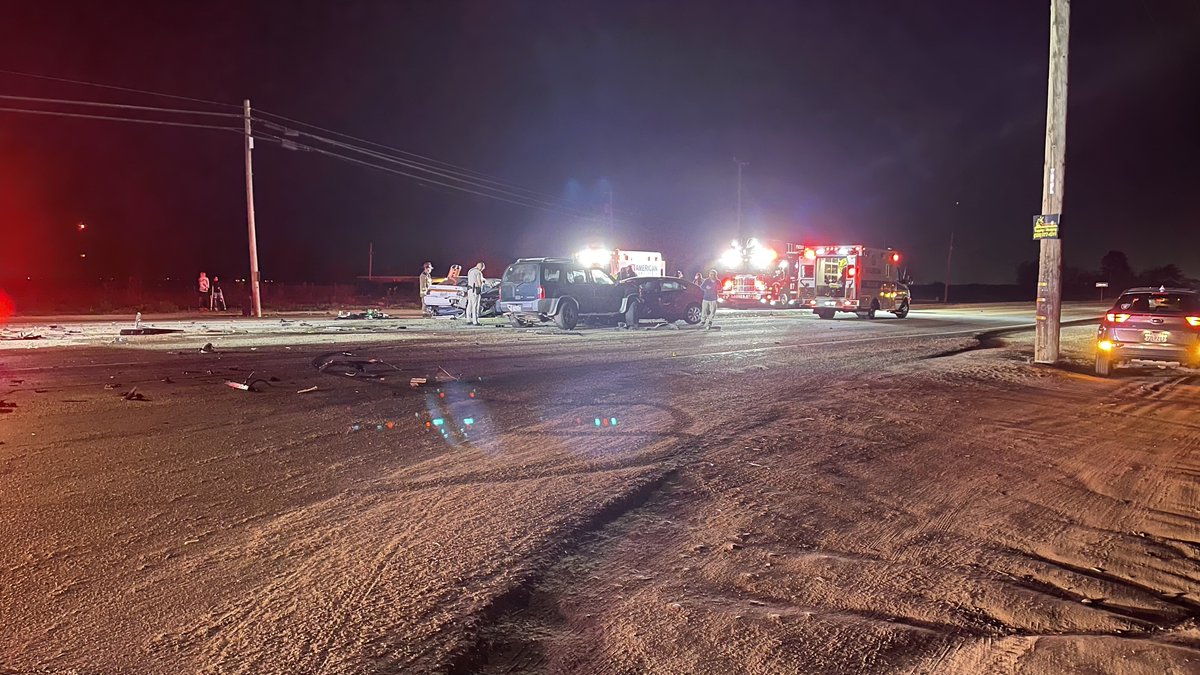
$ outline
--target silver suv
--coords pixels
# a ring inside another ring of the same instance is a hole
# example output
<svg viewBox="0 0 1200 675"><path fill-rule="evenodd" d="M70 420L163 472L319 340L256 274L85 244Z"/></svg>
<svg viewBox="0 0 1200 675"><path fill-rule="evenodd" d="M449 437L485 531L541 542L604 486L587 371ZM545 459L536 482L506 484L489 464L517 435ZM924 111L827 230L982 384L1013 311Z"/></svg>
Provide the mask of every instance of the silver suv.
<svg viewBox="0 0 1200 675"><path fill-rule="evenodd" d="M1095 369L1096 375L1107 376L1113 366L1130 361L1174 362L1189 367L1200 367L1200 292L1190 289L1145 287L1128 289L1119 296L1099 327L1097 335Z"/></svg>

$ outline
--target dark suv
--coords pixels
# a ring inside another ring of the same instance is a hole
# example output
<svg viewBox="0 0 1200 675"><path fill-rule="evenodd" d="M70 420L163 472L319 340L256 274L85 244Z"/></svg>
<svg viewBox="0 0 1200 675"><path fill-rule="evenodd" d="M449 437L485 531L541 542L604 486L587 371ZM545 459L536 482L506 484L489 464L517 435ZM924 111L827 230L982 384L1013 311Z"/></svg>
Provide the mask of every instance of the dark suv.
<svg viewBox="0 0 1200 675"><path fill-rule="evenodd" d="M1200 367L1200 293L1189 288L1131 288L1120 295L1098 329L1095 373L1106 377L1113 365L1133 360L1144 361L1176 362L1185 366Z"/></svg>
<svg viewBox="0 0 1200 675"><path fill-rule="evenodd" d="M503 274L496 312L507 315L514 327L553 320L560 329L572 330L582 318L624 321L629 325L637 325L640 307L636 290L619 284L601 269L585 268L575 261L565 258L523 258L510 265Z"/></svg>

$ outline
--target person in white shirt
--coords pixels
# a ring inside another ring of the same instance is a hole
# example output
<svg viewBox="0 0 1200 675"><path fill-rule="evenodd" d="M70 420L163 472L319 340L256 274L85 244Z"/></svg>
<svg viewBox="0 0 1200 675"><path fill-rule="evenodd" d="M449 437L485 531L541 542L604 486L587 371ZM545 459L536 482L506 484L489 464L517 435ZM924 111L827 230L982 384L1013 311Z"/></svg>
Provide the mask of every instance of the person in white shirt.
<svg viewBox="0 0 1200 675"><path fill-rule="evenodd" d="M480 325L479 318L481 302L481 296L483 288L485 263L480 262L468 272L467 309L467 317L469 325Z"/></svg>

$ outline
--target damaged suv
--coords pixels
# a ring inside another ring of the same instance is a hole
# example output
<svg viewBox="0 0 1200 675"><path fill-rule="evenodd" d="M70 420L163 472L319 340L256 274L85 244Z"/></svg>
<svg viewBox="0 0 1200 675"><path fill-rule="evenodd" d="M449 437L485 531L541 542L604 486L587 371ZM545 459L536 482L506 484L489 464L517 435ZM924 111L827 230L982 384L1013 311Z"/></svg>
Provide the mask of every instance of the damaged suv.
<svg viewBox="0 0 1200 675"><path fill-rule="evenodd" d="M631 326L636 326L639 318L640 304L636 289L616 283L604 270L585 267L568 258L522 258L510 265L502 276L497 311L509 317L510 323L516 327L552 321L562 330L572 330L581 320L622 321Z"/></svg>

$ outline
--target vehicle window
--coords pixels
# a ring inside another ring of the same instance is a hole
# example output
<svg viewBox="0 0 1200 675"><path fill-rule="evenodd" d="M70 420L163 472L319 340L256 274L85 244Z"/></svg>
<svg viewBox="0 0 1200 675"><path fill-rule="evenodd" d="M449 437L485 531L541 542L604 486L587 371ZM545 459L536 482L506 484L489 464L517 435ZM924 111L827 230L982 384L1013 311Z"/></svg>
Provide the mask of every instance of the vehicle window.
<svg viewBox="0 0 1200 675"><path fill-rule="evenodd" d="M537 277L537 266L534 264L514 264L507 268L503 276L503 280L515 284L524 284L536 282Z"/></svg>
<svg viewBox="0 0 1200 675"><path fill-rule="evenodd" d="M585 272L580 269L568 269L566 275L566 282L572 284L582 284L587 283L587 277Z"/></svg>
<svg viewBox="0 0 1200 675"><path fill-rule="evenodd" d="M599 284L611 285L615 283L613 279L608 274L601 270L597 269L591 269L590 272L593 282Z"/></svg>
<svg viewBox="0 0 1200 675"><path fill-rule="evenodd" d="M1195 311L1199 309L1196 296L1189 294L1169 293L1140 293L1123 295L1117 301L1115 309L1137 313L1153 313L1176 314L1186 312Z"/></svg>
<svg viewBox="0 0 1200 675"><path fill-rule="evenodd" d="M682 289L682 286L678 282L665 280L661 282L661 289L663 292L674 291L678 291Z"/></svg>
<svg viewBox="0 0 1200 675"><path fill-rule="evenodd" d="M561 268L549 266L543 267L542 276L543 282L555 283L561 281Z"/></svg>

